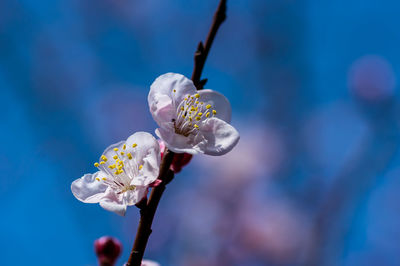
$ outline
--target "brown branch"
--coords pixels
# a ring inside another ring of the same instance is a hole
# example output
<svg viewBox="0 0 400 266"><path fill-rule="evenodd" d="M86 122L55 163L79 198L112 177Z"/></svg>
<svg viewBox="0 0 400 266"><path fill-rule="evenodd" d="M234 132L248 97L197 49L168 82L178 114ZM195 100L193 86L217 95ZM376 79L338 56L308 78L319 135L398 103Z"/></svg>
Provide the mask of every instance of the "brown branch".
<svg viewBox="0 0 400 266"><path fill-rule="evenodd" d="M205 45L200 41L196 50L194 58L194 67L191 79L198 90L202 90L208 79L201 80L201 75L209 52L217 32L219 28L226 18L226 0L221 0L215 13L213 18L213 22L206 39Z"/></svg>
<svg viewBox="0 0 400 266"><path fill-rule="evenodd" d="M128 266L140 266L142 261L145 249L152 230L151 228L155 213L162 195L166 187L166 184L172 180L175 174L169 169L172 162L174 156L173 152L167 150L164 154L164 156L160 167L160 171L158 179L162 180L161 184L153 188L146 206L142 207L140 211L140 220L136 235L135 241L128 260L126 264Z"/></svg>
<svg viewBox="0 0 400 266"><path fill-rule="evenodd" d="M161 164L158 179L162 180L162 183L158 186L152 189L147 205L141 204L140 217L139 225L137 231L134 244L132 249L126 266L140 266L142 261L149 237L152 232L151 228L155 213L166 186L174 177L174 173L170 169L174 155L173 151L166 150ZM200 80L203 68L214 39L219 27L226 18L226 0L221 0L214 15L213 22L207 37L204 47L201 41L200 42L194 57L195 62L192 77L192 79L197 89L202 89L207 81L207 79Z"/></svg>

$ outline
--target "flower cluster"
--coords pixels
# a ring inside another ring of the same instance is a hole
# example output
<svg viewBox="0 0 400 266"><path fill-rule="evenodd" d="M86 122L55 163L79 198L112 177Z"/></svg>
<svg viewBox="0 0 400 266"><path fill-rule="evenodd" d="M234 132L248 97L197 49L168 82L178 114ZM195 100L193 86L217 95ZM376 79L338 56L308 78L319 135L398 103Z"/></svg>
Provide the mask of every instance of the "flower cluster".
<svg viewBox="0 0 400 266"><path fill-rule="evenodd" d="M157 179L161 160L161 154L164 150L164 145L170 150L176 153L171 169L176 172L180 171L182 167L190 161L191 155L202 153L210 155L222 155L230 151L237 143L239 139L239 133L229 124L231 116L231 108L228 100L220 93L210 90L197 91L192 81L182 75L173 73L167 73L157 78L151 86L148 99L151 114L159 127L156 131L156 135L162 140L161 145L151 134L144 132L138 132L132 135L126 140L109 146L100 157L99 161L93 164L99 170L93 174L87 174L72 183L71 189L75 197L79 200L86 203L98 203L105 209L121 215L125 214L127 206L135 205L147 196L149 187L159 183Z"/></svg>

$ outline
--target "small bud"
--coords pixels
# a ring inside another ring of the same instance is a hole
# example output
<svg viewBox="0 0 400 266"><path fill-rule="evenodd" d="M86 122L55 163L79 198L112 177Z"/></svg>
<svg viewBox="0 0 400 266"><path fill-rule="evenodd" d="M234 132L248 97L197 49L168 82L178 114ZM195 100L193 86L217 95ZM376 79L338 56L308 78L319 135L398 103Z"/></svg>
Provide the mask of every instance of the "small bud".
<svg viewBox="0 0 400 266"><path fill-rule="evenodd" d="M98 258L98 262L100 266L111 266L115 265L115 263L120 254L122 249L122 245L118 239L112 237L106 236L104 236L94 241L94 245L96 254Z"/></svg>
<svg viewBox="0 0 400 266"><path fill-rule="evenodd" d="M175 153L174 156L170 169L175 173L177 173L181 171L183 167L189 163L193 156L191 154L185 153ZM165 143L161 140L158 140L160 147L161 154L161 158L162 160L166 147Z"/></svg>

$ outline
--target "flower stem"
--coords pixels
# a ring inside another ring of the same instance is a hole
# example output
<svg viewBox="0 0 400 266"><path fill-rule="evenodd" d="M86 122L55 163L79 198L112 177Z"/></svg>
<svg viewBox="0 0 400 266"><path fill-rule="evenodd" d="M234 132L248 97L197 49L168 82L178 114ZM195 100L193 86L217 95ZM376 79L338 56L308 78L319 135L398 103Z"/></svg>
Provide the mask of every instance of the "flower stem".
<svg viewBox="0 0 400 266"><path fill-rule="evenodd" d="M128 261L125 265L128 266L140 266L142 261L148 240L153 229L151 229L154 216L161 198L166 186L174 177L174 172L170 170L174 154L172 151L166 150L161 164L158 179L162 180L160 185L152 189L147 205L143 206L140 211L140 215L141 215L133 247L130 254ZM200 80L203 68L214 39L220 26L226 18L226 0L220 0L217 10L214 15L213 22L210 29L204 47L202 42L200 42L194 57L194 67L192 75L192 80L198 90L202 89L207 80Z"/></svg>

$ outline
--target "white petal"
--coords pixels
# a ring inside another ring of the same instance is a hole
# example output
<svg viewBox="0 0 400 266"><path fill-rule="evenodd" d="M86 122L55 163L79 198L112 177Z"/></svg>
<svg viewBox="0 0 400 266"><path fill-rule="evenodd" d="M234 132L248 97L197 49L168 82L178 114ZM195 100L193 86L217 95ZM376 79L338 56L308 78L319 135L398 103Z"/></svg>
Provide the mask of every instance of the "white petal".
<svg viewBox="0 0 400 266"><path fill-rule="evenodd" d="M205 139L204 145L199 145L205 154L217 156L218 155L222 155L228 152L238 143L240 136L236 129L229 124L222 120L217 118L209 118L200 128L200 133Z"/></svg>
<svg viewBox="0 0 400 266"><path fill-rule="evenodd" d="M104 185L101 181L97 181L96 178L101 178L106 177L106 173L99 171L93 174L86 174L82 177L74 181L71 185L71 189L74 196L79 200L86 203L98 203L102 198L108 186Z"/></svg>
<svg viewBox="0 0 400 266"><path fill-rule="evenodd" d="M225 121L229 123L231 120L231 107L229 102L227 98L223 95L218 92L212 90L206 89L199 91L200 96L199 100L203 102L205 106L209 104L213 107L210 110L216 110L217 114L214 116Z"/></svg>
<svg viewBox="0 0 400 266"><path fill-rule="evenodd" d="M139 172L139 176L133 178L131 185L140 186L148 186L148 185L156 180L158 176L159 172L159 167L160 161L159 163L160 157L154 153L158 152L153 149L151 149L149 153L143 160L142 168Z"/></svg>
<svg viewBox="0 0 400 266"><path fill-rule="evenodd" d="M134 156L136 161L138 165L142 165L146 162L150 164L153 169L153 173L157 173L156 176L157 178L159 167L161 160L160 150L158 142L152 135L146 132L137 132L132 135L126 140L126 153L130 152Z"/></svg>
<svg viewBox="0 0 400 266"><path fill-rule="evenodd" d="M108 189L105 196L104 196L100 202L100 206L106 210L113 212L119 215L124 216L126 211L127 206L123 203L122 199L122 195L119 195L115 194L115 192L110 189Z"/></svg>
<svg viewBox="0 0 400 266"><path fill-rule="evenodd" d="M150 260L142 260L141 266L160 266L160 264L154 261Z"/></svg>
<svg viewBox="0 0 400 266"><path fill-rule="evenodd" d="M180 74L172 73L168 73L158 77L151 86L150 91L148 97L148 101L151 113L154 119L159 125L164 122L170 122L175 116L176 109L179 104L187 95L191 95L196 93L196 89L192 81L184 76Z"/></svg>
<svg viewBox="0 0 400 266"><path fill-rule="evenodd" d="M113 144L107 147L102 154L103 157L103 155L107 157L107 161L104 166L105 167L109 167L107 166L115 163L115 160L113 160L113 156L117 155L117 152L113 150L115 149L113 148L118 148L119 151L122 151L122 148L125 143L125 141L120 141L120 142Z"/></svg>
<svg viewBox="0 0 400 266"><path fill-rule="evenodd" d="M124 193L123 199L123 203L128 206L134 205L138 203L146 196L148 191L148 187L146 186L137 186L134 190L130 190Z"/></svg>
<svg viewBox="0 0 400 266"><path fill-rule="evenodd" d="M175 133L174 129L166 128L164 127L156 129L156 134L159 138L163 140L166 146L172 151L178 153L182 153L197 154L202 152L196 145L193 141L193 136L186 137L182 135L178 134Z"/></svg>

